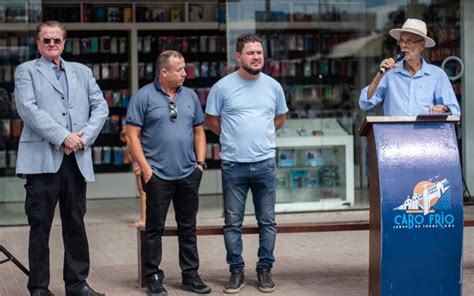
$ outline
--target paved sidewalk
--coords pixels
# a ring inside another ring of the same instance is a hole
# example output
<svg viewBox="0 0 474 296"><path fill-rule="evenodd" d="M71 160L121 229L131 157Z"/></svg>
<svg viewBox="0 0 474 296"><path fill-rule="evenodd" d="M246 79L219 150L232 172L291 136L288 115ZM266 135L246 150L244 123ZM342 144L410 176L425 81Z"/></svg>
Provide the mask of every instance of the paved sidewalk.
<svg viewBox="0 0 474 296"><path fill-rule="evenodd" d="M369 235L368 231L352 231L348 232L335 232L284 234L278 235L275 255L277 260L273 273L277 289L272 295L355 296L368 295L368 261ZM96 289L105 293L109 296L134 295L145 295L144 289L138 288L137 253L136 229L127 227L123 217L116 217L115 221L102 219L97 209L91 208L87 217L87 226L92 261L89 282ZM211 295L223 295L222 289L229 276L225 261L225 250L222 236L200 236L198 239L201 264L200 272L202 277L213 289ZM177 250L178 250L177 237L164 237L163 242L164 257L162 267L165 272L165 283L170 295L193 295L179 289L180 279ZM0 265L0 296L29 295L26 287L27 277L10 262ZM62 261L63 255L61 229L59 225L54 224L51 236L51 290L57 295L64 295L62 276ZM22 262L27 264L28 227L0 227L0 242ZM353 212L342 212L282 215L278 215L277 222L282 223L293 222L361 220L368 219L368 211L357 211ZM244 257L247 263L246 276L246 285L238 295L265 295L257 290L255 267L258 235L244 235ZM474 296L474 227L464 228L464 245L463 296ZM199 219L200 224L222 223L222 219ZM246 223L253 223L254 217L246 216ZM174 215L168 215L171 220Z"/></svg>

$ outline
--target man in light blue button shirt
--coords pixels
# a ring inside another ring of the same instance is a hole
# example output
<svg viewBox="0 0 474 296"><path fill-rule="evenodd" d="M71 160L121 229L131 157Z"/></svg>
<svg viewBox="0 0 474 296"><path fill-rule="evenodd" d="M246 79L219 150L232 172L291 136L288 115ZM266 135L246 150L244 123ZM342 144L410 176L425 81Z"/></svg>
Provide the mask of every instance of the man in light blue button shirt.
<svg viewBox="0 0 474 296"><path fill-rule="evenodd" d="M390 58L383 60L380 65L380 69L370 84L362 89L359 101L360 109L369 110L381 102L383 102L384 115L393 116L415 115L433 113L451 113L455 115L460 115L460 108L448 77L442 69L425 61L421 56L423 49L435 46L435 41L428 37L426 25L423 21L416 19L407 19L401 29L393 29L388 33L397 40L404 57L400 64Z"/></svg>

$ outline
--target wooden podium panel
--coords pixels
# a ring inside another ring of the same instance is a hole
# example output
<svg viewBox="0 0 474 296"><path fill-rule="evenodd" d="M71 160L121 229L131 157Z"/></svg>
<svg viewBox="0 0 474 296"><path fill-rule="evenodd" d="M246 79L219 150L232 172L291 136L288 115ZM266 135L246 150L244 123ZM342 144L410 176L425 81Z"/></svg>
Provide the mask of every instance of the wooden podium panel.
<svg viewBox="0 0 474 296"><path fill-rule="evenodd" d="M417 117L367 117L360 129L360 134L368 137L370 172L369 180L370 188L370 230L369 295L417 295L443 295L448 296L461 295L462 283L463 202L461 169L454 124L460 119L455 116L435 116Z"/></svg>

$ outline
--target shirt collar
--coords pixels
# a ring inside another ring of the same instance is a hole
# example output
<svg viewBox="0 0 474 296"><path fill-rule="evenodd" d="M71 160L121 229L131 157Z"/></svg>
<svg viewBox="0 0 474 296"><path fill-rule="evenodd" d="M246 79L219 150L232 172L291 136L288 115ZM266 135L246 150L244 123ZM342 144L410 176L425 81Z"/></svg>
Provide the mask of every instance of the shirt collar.
<svg viewBox="0 0 474 296"><path fill-rule="evenodd" d="M163 93L167 95L167 94L163 89L158 79L155 79L153 83L156 90ZM177 93L178 93L182 90L182 86L180 86L179 88L178 86Z"/></svg>
<svg viewBox="0 0 474 296"><path fill-rule="evenodd" d="M421 57L422 62L422 66L420 70L413 76L416 77L417 77L425 75L431 75L431 72L426 61L422 58ZM408 72L404 67L405 60L402 60L403 63L399 65L400 66L391 70L395 72L395 73L399 73L404 75L406 76L410 76Z"/></svg>
<svg viewBox="0 0 474 296"><path fill-rule="evenodd" d="M52 69L56 71L57 71L57 68L55 64L51 61L47 60L43 57L39 58L42 59L44 63L45 63ZM64 65L62 60L61 58L60 67L60 71L64 71Z"/></svg>

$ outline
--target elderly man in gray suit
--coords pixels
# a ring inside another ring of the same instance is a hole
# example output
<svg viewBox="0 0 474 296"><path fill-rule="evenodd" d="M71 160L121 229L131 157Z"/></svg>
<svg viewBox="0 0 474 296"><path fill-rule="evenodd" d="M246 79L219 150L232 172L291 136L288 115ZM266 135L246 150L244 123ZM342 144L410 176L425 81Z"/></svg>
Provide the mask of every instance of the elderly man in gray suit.
<svg viewBox="0 0 474 296"><path fill-rule="evenodd" d="M15 73L15 94L18 113L24 122L24 126L19 143L16 174L27 177L25 209L30 227L29 252L30 277L28 283L29 294L35 296L50 295L48 288L50 279L49 260L49 237L56 204L59 200L64 248L64 267L63 274L67 296L84 295L92 296L103 295L94 291L86 282L90 265L88 244L84 222L84 216L86 212L86 182L95 181L90 147L98 135L108 115L108 108L101 91L89 68L79 63L67 62L61 58L66 36L66 30L59 22L49 21L38 25L36 35L37 47L41 57L18 66Z"/></svg>

